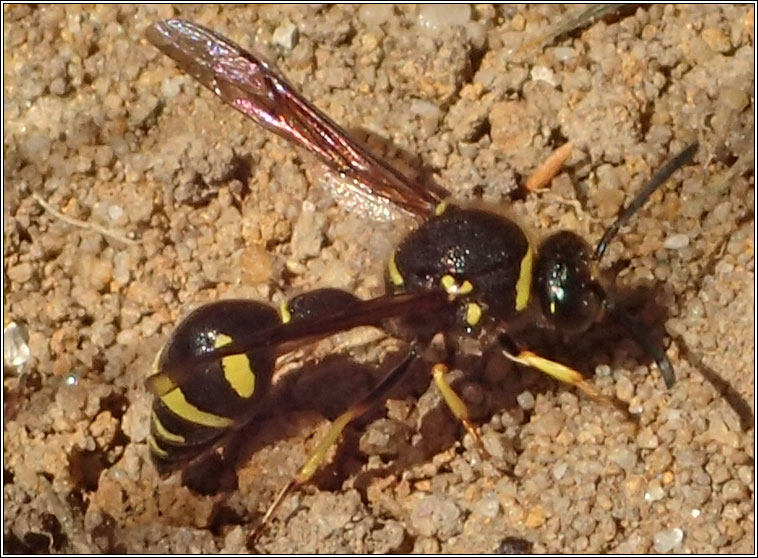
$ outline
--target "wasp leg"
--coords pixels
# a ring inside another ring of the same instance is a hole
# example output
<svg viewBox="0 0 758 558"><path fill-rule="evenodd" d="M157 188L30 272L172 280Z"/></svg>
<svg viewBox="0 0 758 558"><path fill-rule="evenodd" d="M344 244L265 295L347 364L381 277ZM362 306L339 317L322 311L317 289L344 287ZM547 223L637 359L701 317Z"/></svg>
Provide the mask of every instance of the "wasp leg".
<svg viewBox="0 0 758 558"><path fill-rule="evenodd" d="M266 512L258 525L249 538L249 545L254 542L286 496L291 492L309 481L322 465L331 446L335 444L345 428L350 422L364 414L385 397L392 388L404 377L416 355L415 345L397 366L390 371L371 392L359 402L348 409L335 420L330 429L295 476L284 486Z"/></svg>
<svg viewBox="0 0 758 558"><path fill-rule="evenodd" d="M629 417L629 411L618 401L604 395L584 376L576 370L560 363L547 359L529 350L520 350L513 340L506 334L501 334L499 340L504 356L515 362L538 370L562 382L570 384L580 389L592 399L597 402L620 410Z"/></svg>
<svg viewBox="0 0 758 558"><path fill-rule="evenodd" d="M455 417L458 418L475 441L481 451L485 456L490 457L489 453L485 448L475 426L470 420L467 406L447 381L445 377L449 370L445 364L441 363L437 363L432 368L432 375L436 385L443 397L447 405Z"/></svg>

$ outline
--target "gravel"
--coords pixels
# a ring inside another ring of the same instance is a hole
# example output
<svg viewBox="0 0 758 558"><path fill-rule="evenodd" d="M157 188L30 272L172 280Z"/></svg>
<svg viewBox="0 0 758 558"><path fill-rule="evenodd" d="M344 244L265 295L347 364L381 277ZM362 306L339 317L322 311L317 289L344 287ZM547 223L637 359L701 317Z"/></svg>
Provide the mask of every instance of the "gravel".
<svg viewBox="0 0 758 558"><path fill-rule="evenodd" d="M248 297L278 304L287 296L317 287L342 286L365 298L382 293L386 258L407 229L396 223L374 223L341 207L319 185L319 164L222 104L144 40L144 29L155 20L180 15L268 53L295 87L346 128L365 131L415 160L456 198L504 204L537 237L547 228L570 227L596 243L616 212L669 156L694 140L701 142L694 163L679 171L609 246L604 264L617 271L618 292L667 349L679 381L670 391L644 352L612 323L567 342L543 332L527 332L526 341L551 357L592 372L598 389L627 403L637 423L537 373L468 349L451 361L454 377L493 456L486 458L448 411L422 366L376 411L349 428L334 460L306 487L287 498L255 549L283 553L485 552L754 554L754 8L749 5L655 5L626 9L539 43L583 8L576 6L260 6L14 5L4 9L4 313L6 356L4 380L4 542L8 551L70 553L244 552L251 529L339 412L378 380L392 341L359 342L346 332L333 344L351 347L350 355L314 358L300 369L272 415L253 422L241 452L237 490L212 498L182 488L178 475L161 481L146 454L150 399L143 385L155 355L178 321L204 301ZM572 155L549 191L513 197L513 190L566 139L573 143Z"/></svg>

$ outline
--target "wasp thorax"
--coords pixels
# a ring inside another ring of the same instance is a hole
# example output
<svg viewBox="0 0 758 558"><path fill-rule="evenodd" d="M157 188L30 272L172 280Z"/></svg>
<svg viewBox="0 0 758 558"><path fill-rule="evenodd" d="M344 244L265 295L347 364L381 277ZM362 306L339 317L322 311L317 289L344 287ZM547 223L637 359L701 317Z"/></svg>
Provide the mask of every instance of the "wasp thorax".
<svg viewBox="0 0 758 558"><path fill-rule="evenodd" d="M592 258L590 248L585 241L570 231L562 231L547 238L542 244L538 258L534 276L534 288L539 298L543 314L554 327L566 331L580 331L587 328L600 317L602 310L601 294L592 274Z"/></svg>

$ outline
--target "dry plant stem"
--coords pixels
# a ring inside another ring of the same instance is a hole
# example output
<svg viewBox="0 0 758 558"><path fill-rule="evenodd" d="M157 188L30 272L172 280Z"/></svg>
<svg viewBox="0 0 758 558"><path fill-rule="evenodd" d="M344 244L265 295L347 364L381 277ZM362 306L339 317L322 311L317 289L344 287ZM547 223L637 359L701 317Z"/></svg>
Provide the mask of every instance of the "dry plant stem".
<svg viewBox="0 0 758 558"><path fill-rule="evenodd" d="M530 175L525 184L525 188L531 192L541 189L547 186L550 182L558 173L570 155L573 146L571 142L567 142L552 152L536 170Z"/></svg>
<svg viewBox="0 0 758 558"><path fill-rule="evenodd" d="M136 245L137 241L129 238L119 233L110 230L100 225L79 220L68 216L62 213L53 207L36 193L31 195L44 209L55 217L73 226L87 230L91 230L110 238L128 245Z"/></svg>

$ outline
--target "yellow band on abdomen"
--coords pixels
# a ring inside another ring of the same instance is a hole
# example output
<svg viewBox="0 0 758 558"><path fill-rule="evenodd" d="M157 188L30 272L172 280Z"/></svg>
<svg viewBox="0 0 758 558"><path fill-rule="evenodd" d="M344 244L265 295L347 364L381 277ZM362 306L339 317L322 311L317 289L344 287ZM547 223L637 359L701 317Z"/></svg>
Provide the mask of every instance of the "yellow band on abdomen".
<svg viewBox="0 0 758 558"><path fill-rule="evenodd" d="M213 428L227 428L233 424L233 419L206 412L199 409L187 401L180 388L176 388L160 398L163 403L176 415L192 423Z"/></svg>
<svg viewBox="0 0 758 558"><path fill-rule="evenodd" d="M160 421L155 411L153 411L152 416L152 420L154 428L156 433L161 439L178 444L183 444L185 440L184 436L179 435L169 431L165 427Z"/></svg>
<svg viewBox="0 0 758 558"><path fill-rule="evenodd" d="M225 378L234 391L242 398L248 398L254 393L255 385L255 375L252 369L251 364L246 354L234 354L222 358L221 363ZM215 347L219 348L231 343L232 339L228 336L223 334L218 334L215 341Z"/></svg>

